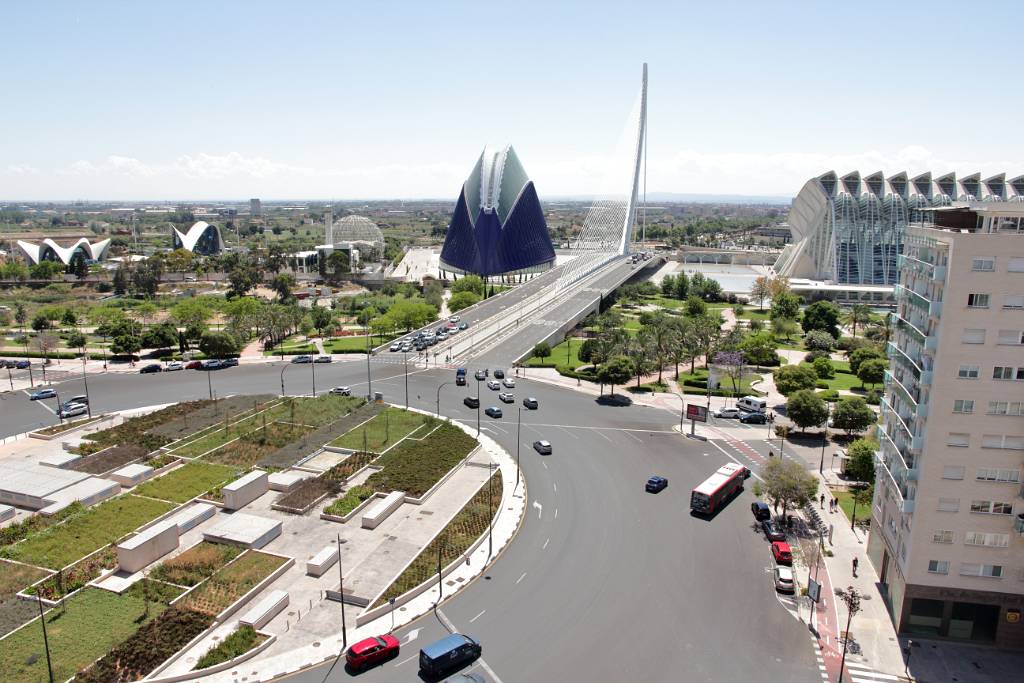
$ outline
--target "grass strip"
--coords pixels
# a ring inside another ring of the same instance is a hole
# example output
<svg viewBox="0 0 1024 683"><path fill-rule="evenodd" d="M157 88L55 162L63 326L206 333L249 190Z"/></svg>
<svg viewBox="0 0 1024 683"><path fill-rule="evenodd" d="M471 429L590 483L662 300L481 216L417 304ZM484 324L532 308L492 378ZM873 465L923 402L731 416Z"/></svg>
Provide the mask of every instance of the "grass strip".
<svg viewBox="0 0 1024 683"><path fill-rule="evenodd" d="M191 462L138 486L134 492L138 495L179 503L183 503L206 491L239 475L238 469L232 467L202 462Z"/></svg>
<svg viewBox="0 0 1024 683"><path fill-rule="evenodd" d="M196 670L208 668L233 659L256 647L264 641L266 637L258 633L250 626L241 626L215 647L204 654L198 661L195 667Z"/></svg>
<svg viewBox="0 0 1024 683"><path fill-rule="evenodd" d="M280 567L287 560L283 558L250 550L244 553L233 562L219 570L189 594L183 601L182 607L214 617Z"/></svg>
<svg viewBox="0 0 1024 683"><path fill-rule="evenodd" d="M443 422L437 429L420 440L407 439L377 459L376 464L384 468L369 477L365 485L381 492L404 491L412 497L421 496L470 453L476 445L476 440L454 425Z"/></svg>
<svg viewBox="0 0 1024 683"><path fill-rule="evenodd" d="M217 544L203 541L179 555L165 561L153 569L149 576L154 579L182 586L194 586L214 574L242 552L241 548L231 545Z"/></svg>
<svg viewBox="0 0 1024 683"><path fill-rule="evenodd" d="M351 512L375 493L372 488L364 486L354 486L347 491L345 495L331 503L324 511L325 513L339 516L343 516Z"/></svg>

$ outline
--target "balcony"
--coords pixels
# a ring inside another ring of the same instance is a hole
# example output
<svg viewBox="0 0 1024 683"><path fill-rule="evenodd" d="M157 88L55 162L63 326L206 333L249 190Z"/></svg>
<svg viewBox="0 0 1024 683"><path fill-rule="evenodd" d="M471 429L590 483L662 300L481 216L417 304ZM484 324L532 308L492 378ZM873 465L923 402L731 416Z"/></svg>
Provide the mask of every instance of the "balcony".
<svg viewBox="0 0 1024 683"><path fill-rule="evenodd" d="M946 272L946 266L935 266L933 272L932 279L941 282L945 282Z"/></svg>
<svg viewBox="0 0 1024 683"><path fill-rule="evenodd" d="M903 428L908 438L913 438L913 433L908 426L906 421L902 415L894 408L885 395L880 398L880 405L882 408L882 413L884 417L891 416L899 426ZM906 419L909 419L909 414Z"/></svg>
<svg viewBox="0 0 1024 683"><path fill-rule="evenodd" d="M922 435L916 435L911 437L910 450L920 453L922 451L924 438Z"/></svg>
<svg viewBox="0 0 1024 683"><path fill-rule="evenodd" d="M933 379L933 371L929 370L926 370L921 373L920 384L924 386L931 386Z"/></svg>
<svg viewBox="0 0 1024 683"><path fill-rule="evenodd" d="M906 514L911 514L914 512L915 500L913 499L904 499L901 507L901 511Z"/></svg>
<svg viewBox="0 0 1024 683"><path fill-rule="evenodd" d="M896 328L909 333L918 338L919 341L923 342L927 339L927 334L923 330L916 326L909 320L901 316L897 313L892 314L896 322Z"/></svg>
<svg viewBox="0 0 1024 683"><path fill-rule="evenodd" d="M896 344L890 341L886 343L889 351L888 356L902 363L912 371L916 379L919 378L922 371L920 364L919 351L912 349L908 349L915 356L910 355Z"/></svg>
<svg viewBox="0 0 1024 683"><path fill-rule="evenodd" d="M916 407L916 414L918 418L927 418L929 412L927 403L918 403Z"/></svg>
<svg viewBox="0 0 1024 683"><path fill-rule="evenodd" d="M924 342L924 350L932 352L936 351L937 347L938 340L936 335L927 336Z"/></svg>
<svg viewBox="0 0 1024 683"><path fill-rule="evenodd" d="M919 471L915 466L915 468L907 470L907 477L908 481L918 481L919 475Z"/></svg>
<svg viewBox="0 0 1024 683"><path fill-rule="evenodd" d="M930 301L927 297L903 285L896 285L896 291L897 299L903 298L919 309L928 312Z"/></svg>
<svg viewBox="0 0 1024 683"><path fill-rule="evenodd" d="M929 315L932 317L937 318L941 316L942 310L942 301L929 301Z"/></svg>
<svg viewBox="0 0 1024 683"><path fill-rule="evenodd" d="M1021 535L1024 535L1024 513L1020 513L1015 516L1014 521L1014 531Z"/></svg>

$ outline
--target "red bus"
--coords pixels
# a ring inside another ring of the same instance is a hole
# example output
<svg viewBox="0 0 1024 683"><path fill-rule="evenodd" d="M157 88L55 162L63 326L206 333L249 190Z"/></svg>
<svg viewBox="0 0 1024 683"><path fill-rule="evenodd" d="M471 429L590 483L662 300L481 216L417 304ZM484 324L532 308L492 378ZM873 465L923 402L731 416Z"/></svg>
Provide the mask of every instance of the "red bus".
<svg viewBox="0 0 1024 683"><path fill-rule="evenodd" d="M691 492L691 511L708 515L713 514L735 493L743 489L744 481L749 475L749 470L745 467L734 463L730 463L723 466Z"/></svg>

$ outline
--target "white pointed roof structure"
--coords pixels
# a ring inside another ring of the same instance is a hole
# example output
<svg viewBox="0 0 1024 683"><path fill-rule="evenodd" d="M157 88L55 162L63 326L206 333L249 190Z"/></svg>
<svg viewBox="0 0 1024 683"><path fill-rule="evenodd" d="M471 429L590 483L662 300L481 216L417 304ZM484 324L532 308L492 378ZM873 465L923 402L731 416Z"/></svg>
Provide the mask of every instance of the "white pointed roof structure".
<svg viewBox="0 0 1024 683"><path fill-rule="evenodd" d="M218 226L209 224L204 221L197 221L185 233L172 225L174 248L182 248L194 253L198 244L205 237L215 242L210 248L201 250L205 253L218 253L223 250L223 239Z"/></svg>
<svg viewBox="0 0 1024 683"><path fill-rule="evenodd" d="M93 242L84 237L79 239L69 246L62 246L49 237L37 243L21 240L17 241L18 246L32 264L36 264L43 260L54 260L59 261L65 265L69 265L77 252L81 252L87 260L100 260L105 256L111 241L110 238Z"/></svg>

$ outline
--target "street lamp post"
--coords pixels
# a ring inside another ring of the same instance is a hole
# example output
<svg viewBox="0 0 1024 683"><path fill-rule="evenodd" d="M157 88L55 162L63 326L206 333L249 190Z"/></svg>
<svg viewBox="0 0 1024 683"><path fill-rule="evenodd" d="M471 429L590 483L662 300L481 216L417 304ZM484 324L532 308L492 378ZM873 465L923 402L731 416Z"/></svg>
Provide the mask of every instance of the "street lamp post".
<svg viewBox="0 0 1024 683"><path fill-rule="evenodd" d="M477 407L476 405L477 417L477 433L476 435L478 439L480 434L481 429L480 422L480 383L481 379L477 378L477 394L476 399Z"/></svg>
<svg viewBox="0 0 1024 683"><path fill-rule="evenodd" d="M408 374L408 352L403 351L403 357L405 376L405 409L408 410L409 406Z"/></svg>
<svg viewBox="0 0 1024 683"><path fill-rule="evenodd" d="M489 476L488 483L488 499L489 503L488 512L489 519L488 538L488 560L493 556L493 521L494 517L493 504L493 486L492 488L493 478L492 463L488 462L488 469Z"/></svg>
<svg viewBox="0 0 1024 683"><path fill-rule="evenodd" d="M315 399L316 396L315 379L315 372L316 358L313 358L310 364L311 365L312 381L312 395Z"/></svg>
<svg viewBox="0 0 1024 683"><path fill-rule="evenodd" d="M208 381L208 386L209 396L210 400L213 400L212 383L211 375L212 371L210 368L206 368L206 373Z"/></svg>
<svg viewBox="0 0 1024 683"><path fill-rule="evenodd" d="M285 370L287 370L290 364L285 364L281 371L280 375L281 393L282 398L285 394L285 387L283 378Z"/></svg>
<svg viewBox="0 0 1024 683"><path fill-rule="evenodd" d="M53 671L48 643L48 638L42 601L41 596L37 594L37 602L40 613L40 621L42 626L44 643L44 647L46 655L49 679L49 683L54 683L54 678Z"/></svg>
<svg viewBox="0 0 1024 683"><path fill-rule="evenodd" d="M521 473L520 460L521 422L522 407L518 407L517 433L516 454L517 469L516 474L516 485L514 490L517 490L520 480L520 471Z"/></svg>
<svg viewBox="0 0 1024 683"><path fill-rule="evenodd" d="M369 332L368 330L368 326L364 326L366 335L366 345L367 376L368 394L368 402L373 400L372 384L370 360L371 353Z"/></svg>
<svg viewBox="0 0 1024 683"><path fill-rule="evenodd" d="M347 630L345 620L345 609L343 582L342 559L342 549L340 539L340 534L337 534L339 576L339 595L341 607L342 621L343 649L347 649Z"/></svg>
<svg viewBox="0 0 1024 683"><path fill-rule="evenodd" d="M672 394L681 399L680 417L679 428L681 434L683 433L683 429L685 410L685 399L684 395L678 394L674 393Z"/></svg>
<svg viewBox="0 0 1024 683"><path fill-rule="evenodd" d="M819 467L819 475L823 475L823 463L828 437L829 404L826 400L826 416L822 434L822 446Z"/></svg>
<svg viewBox="0 0 1024 683"><path fill-rule="evenodd" d="M88 353L84 353L83 356L83 379L86 398L87 415L90 420L92 418L91 407L91 403L87 379L86 364Z"/></svg>
<svg viewBox="0 0 1024 683"><path fill-rule="evenodd" d="M451 384L450 380L449 382L444 382L439 385L437 390L436 405L436 413L439 417L441 415L439 407L440 405L439 400L440 396L441 388L446 385Z"/></svg>

